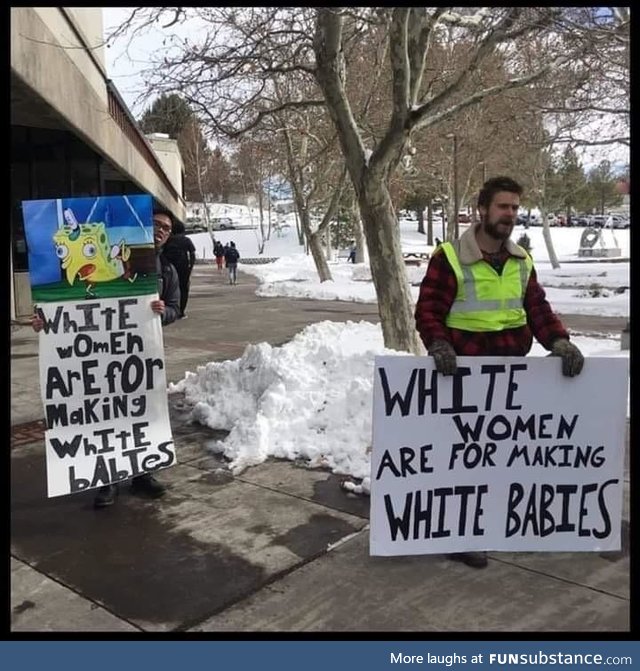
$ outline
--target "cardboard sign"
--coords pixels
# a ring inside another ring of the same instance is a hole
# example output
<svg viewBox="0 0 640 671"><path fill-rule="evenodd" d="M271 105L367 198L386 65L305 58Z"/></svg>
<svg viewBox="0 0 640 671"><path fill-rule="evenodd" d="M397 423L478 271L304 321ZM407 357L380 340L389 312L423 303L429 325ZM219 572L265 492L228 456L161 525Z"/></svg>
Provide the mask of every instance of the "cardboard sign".
<svg viewBox="0 0 640 671"><path fill-rule="evenodd" d="M149 298L132 297L79 303L45 304L40 308L46 327L40 334L40 384L47 428L45 435L47 462L48 496L53 497L94 488L173 465L176 460L168 413L162 335L160 318L151 311Z"/></svg>
<svg viewBox="0 0 640 671"><path fill-rule="evenodd" d="M579 377L562 377L560 360L555 357L458 357L458 372L452 377L436 373L431 357L376 357L374 378L370 554L375 555L407 555L489 550L518 551L607 551L619 549L623 492L623 460L627 400L628 360L618 358L588 358Z"/></svg>

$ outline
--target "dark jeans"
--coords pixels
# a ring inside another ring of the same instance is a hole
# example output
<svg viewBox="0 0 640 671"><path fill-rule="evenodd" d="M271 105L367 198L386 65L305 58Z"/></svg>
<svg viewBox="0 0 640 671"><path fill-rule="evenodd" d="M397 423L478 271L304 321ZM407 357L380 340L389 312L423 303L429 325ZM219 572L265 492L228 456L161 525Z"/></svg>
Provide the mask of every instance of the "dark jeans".
<svg viewBox="0 0 640 671"><path fill-rule="evenodd" d="M237 270L237 264L233 263L234 264L227 263L227 267L229 276L229 280L231 284L236 282Z"/></svg>
<svg viewBox="0 0 640 671"><path fill-rule="evenodd" d="M178 275L180 294L180 316L184 316L187 303L188 299L190 284L190 277L191 271L187 272L180 272Z"/></svg>

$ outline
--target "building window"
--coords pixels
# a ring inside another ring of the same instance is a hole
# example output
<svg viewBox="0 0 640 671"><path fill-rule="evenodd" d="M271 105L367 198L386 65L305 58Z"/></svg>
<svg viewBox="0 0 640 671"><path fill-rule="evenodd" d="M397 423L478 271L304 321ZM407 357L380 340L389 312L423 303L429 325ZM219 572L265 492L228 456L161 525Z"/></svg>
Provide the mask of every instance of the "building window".
<svg viewBox="0 0 640 671"><path fill-rule="evenodd" d="M30 199L31 195L30 153L31 149L30 145L29 128L17 126L12 128L11 141L11 206L10 217L13 267L15 271L24 271L28 270L26 241L22 216L22 201Z"/></svg>
<svg viewBox="0 0 640 671"><path fill-rule="evenodd" d="M67 157L69 165L70 189L70 195L77 197L84 197L97 196L101 195L100 188L100 156L75 136L69 135L67 146Z"/></svg>
<svg viewBox="0 0 640 671"><path fill-rule="evenodd" d="M21 203L27 200L67 197L100 196L100 156L73 134L65 130L26 127L14 125L11 129L11 224L13 271L28 271L28 258Z"/></svg>
<svg viewBox="0 0 640 671"><path fill-rule="evenodd" d="M32 188L33 192L32 197L36 199L56 198L70 195L68 165L66 155L67 133L61 130L32 128L30 133L31 137L31 152L33 176Z"/></svg>

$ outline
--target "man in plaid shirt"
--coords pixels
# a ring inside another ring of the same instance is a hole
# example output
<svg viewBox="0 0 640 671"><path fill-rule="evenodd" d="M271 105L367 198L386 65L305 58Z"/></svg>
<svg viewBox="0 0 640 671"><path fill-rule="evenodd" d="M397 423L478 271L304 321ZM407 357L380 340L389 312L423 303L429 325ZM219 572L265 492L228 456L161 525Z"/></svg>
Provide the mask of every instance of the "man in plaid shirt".
<svg viewBox="0 0 640 671"><path fill-rule="evenodd" d="M551 308L539 283L531 260L526 251L509 240L517 217L522 187L509 177L495 177L485 183L478 197L479 223L471 227L456 241L438 247L432 257L422 283L415 313L416 327L438 371L444 375L451 375L457 370L456 355L473 356L524 356L530 351L534 337L551 353L562 358L562 373L571 377L580 373L584 360L578 348L570 342L567 331ZM481 569L487 565L486 553L482 552L452 553L451 558ZM506 282L511 293L505 294ZM502 275L507 270L508 278Z"/></svg>

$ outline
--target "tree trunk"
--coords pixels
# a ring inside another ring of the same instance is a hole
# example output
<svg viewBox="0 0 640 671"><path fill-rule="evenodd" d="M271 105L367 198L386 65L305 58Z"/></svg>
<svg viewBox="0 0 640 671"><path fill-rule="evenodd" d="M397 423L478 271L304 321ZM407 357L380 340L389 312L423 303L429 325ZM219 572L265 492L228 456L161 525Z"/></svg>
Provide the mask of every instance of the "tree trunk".
<svg viewBox="0 0 640 671"><path fill-rule="evenodd" d="M552 268L555 269L561 268L553 246L552 237L550 232L550 228L547 216L547 211L544 205L541 209L543 232L543 236Z"/></svg>
<svg viewBox="0 0 640 671"><path fill-rule="evenodd" d="M424 225L424 211L422 207L417 207L415 211L417 216L418 226L417 232L424 235L425 234Z"/></svg>
<svg viewBox="0 0 640 671"><path fill-rule="evenodd" d="M266 238L268 241L270 238L272 226L271 203L271 191L270 178L269 180L269 184L268 205L268 226Z"/></svg>
<svg viewBox="0 0 640 671"><path fill-rule="evenodd" d="M296 226L296 230L298 238L298 244L301 246L305 245L304 234L300 224L300 220L297 209L294 209L294 214Z"/></svg>
<svg viewBox="0 0 640 671"><path fill-rule="evenodd" d="M386 186L365 177L363 187L359 197L359 204L369 253L371 272L378 300L378 307L385 345L387 348L419 354L421 351L414 320L412 301L401 251L399 229L396 223L392 202Z"/></svg>
<svg viewBox="0 0 640 671"><path fill-rule="evenodd" d="M322 232L320 231L312 232L309 211L305 208L299 212L305 243L305 254L312 254L320 282L328 281L333 279L322 248L321 240Z"/></svg>
<svg viewBox="0 0 640 671"><path fill-rule="evenodd" d="M432 247L433 244L433 219L432 204L432 200L430 197L427 203L427 211L427 244Z"/></svg>
<svg viewBox="0 0 640 671"><path fill-rule="evenodd" d="M265 245L264 224L264 220L263 199L262 192L258 190L259 217L260 238L259 245L258 254L263 254Z"/></svg>
<svg viewBox="0 0 640 671"><path fill-rule="evenodd" d="M326 252L326 259L329 263L333 258L333 252L331 234L331 229L329 225L325 230Z"/></svg>
<svg viewBox="0 0 640 671"><path fill-rule="evenodd" d="M357 201L354 196L352 203L352 210L353 232L356 248L356 263L363 263L365 260L365 241L363 227Z"/></svg>
<svg viewBox="0 0 640 671"><path fill-rule="evenodd" d="M457 213L455 210L455 204L450 201L453 199L450 199L446 209L447 218L446 233L446 240L451 241L455 239L456 225Z"/></svg>

